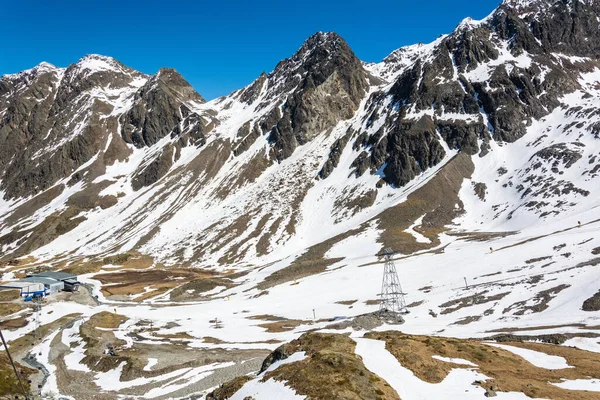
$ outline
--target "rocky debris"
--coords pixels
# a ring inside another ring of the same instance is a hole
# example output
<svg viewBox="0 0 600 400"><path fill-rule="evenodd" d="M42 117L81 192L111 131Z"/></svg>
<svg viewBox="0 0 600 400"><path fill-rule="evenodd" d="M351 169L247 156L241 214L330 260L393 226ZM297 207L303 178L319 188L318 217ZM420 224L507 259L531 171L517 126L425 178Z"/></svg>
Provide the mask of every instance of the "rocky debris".
<svg viewBox="0 0 600 400"><path fill-rule="evenodd" d="M473 187L474 191L477 196L481 201L485 201L487 186L485 183L473 183Z"/></svg>
<svg viewBox="0 0 600 400"><path fill-rule="evenodd" d="M586 311L591 312L600 311L600 291L598 291L595 295L584 301L583 305L582 306L583 311Z"/></svg>
<svg viewBox="0 0 600 400"><path fill-rule="evenodd" d="M122 90L125 94L130 89L128 85L136 79L144 79L143 75L124 66L111 58L92 55L86 57L65 69L50 67L37 67L30 71L2 77L0 81L0 110L5 110L0 120L0 165L1 187L5 192L5 198L26 197L47 189L60 179L67 177L96 154L104 144L107 130L110 129L111 121L102 119L112 112L113 106L92 96L91 89L96 88L102 90L109 85L114 90ZM90 62L100 63L106 68L95 70L89 68Z"/></svg>
<svg viewBox="0 0 600 400"><path fill-rule="evenodd" d="M161 151L159 155L144 168L135 175L132 180L132 188L136 191L143 187L148 186L156 182L168 172L173 164L174 154L174 148L172 145L168 145Z"/></svg>
<svg viewBox="0 0 600 400"><path fill-rule="evenodd" d="M256 101L260 95L265 85L268 81L268 75L263 71L259 77L249 86L241 90L240 97L240 101L250 105Z"/></svg>
<svg viewBox="0 0 600 400"><path fill-rule="evenodd" d="M482 292L469 296L449 301L440 305L439 307L445 309L440 313L443 315L451 313L459 310L463 308L468 307L475 305L483 304L494 301L500 300L510 293L509 292L501 293L495 295L489 296L485 296L488 292L487 290Z"/></svg>
<svg viewBox="0 0 600 400"><path fill-rule="evenodd" d="M232 397L244 384L252 379L252 377L247 375L243 375L221 385L215 390L206 396L206 400L226 400Z"/></svg>
<svg viewBox="0 0 600 400"><path fill-rule="evenodd" d="M480 340L486 340L495 341L499 343L522 342L538 342L556 345L561 345L568 340L574 337L597 337L598 335L593 333L577 332L578 333L558 334L553 334L531 335L532 336L525 335L503 334L491 336Z"/></svg>
<svg viewBox="0 0 600 400"><path fill-rule="evenodd" d="M552 259L552 256L543 256L545 257L540 257L526 260L525 263L527 264L531 264L543 261Z"/></svg>
<svg viewBox="0 0 600 400"><path fill-rule="evenodd" d="M261 136L260 129L258 124L254 124L251 129L251 122L246 122L239 130L236 137L240 139L233 144L233 153L236 157L238 156L250 148L257 138Z"/></svg>
<svg viewBox="0 0 600 400"><path fill-rule="evenodd" d="M540 52L538 51L554 52L585 57L592 56L598 52L600 35L595 17L600 13L600 4L596 1L575 1L569 2L508 0L503 2L494 16L492 24L504 39L514 37L512 45L515 51Z"/></svg>
<svg viewBox="0 0 600 400"><path fill-rule="evenodd" d="M319 177L322 179L326 179L337 166L342 153L352 135L352 131L350 131L341 138L336 140L331 147L330 153L328 158L323 167L319 173Z"/></svg>
<svg viewBox="0 0 600 400"><path fill-rule="evenodd" d="M503 315L516 309L517 311L512 314L517 315L524 315L528 312L538 313L547 309L550 301L558 295L557 294L571 286L567 284L561 284L561 285L542 291L535 295L533 298L526 301L521 301L513 304L503 310Z"/></svg>
<svg viewBox="0 0 600 400"><path fill-rule="evenodd" d="M369 331L374 329L382 325L382 321L376 312L353 317L337 323L326 326L325 329L329 329L342 330L349 328L351 328L356 331L366 330Z"/></svg>
<svg viewBox="0 0 600 400"><path fill-rule="evenodd" d="M391 131L380 139L377 139L377 134L366 142L368 146L372 139L373 145L368 151L363 151L350 166L358 177L368 170L372 173L380 174L385 182L396 187L401 187L411 181L415 176L436 165L447 155L438 139L435 125L429 116L425 116L417 121L402 121L402 117L399 117Z"/></svg>
<svg viewBox="0 0 600 400"><path fill-rule="evenodd" d="M548 162L552 161L552 171L556 173L561 163L564 168L569 168L579 160L583 156L578 152L570 149L563 143L555 144L537 152L531 157L530 161L537 157ZM536 163L533 167L534 170L541 167L542 163Z"/></svg>

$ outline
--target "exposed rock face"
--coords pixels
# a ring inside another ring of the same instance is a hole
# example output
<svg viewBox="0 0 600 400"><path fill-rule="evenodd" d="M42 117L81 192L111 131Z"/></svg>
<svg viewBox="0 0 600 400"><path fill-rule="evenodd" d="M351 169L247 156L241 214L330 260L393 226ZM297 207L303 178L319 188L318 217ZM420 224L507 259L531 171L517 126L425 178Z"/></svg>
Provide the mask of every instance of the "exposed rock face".
<svg viewBox="0 0 600 400"><path fill-rule="evenodd" d="M67 177L99 151L114 121L109 117L115 107L106 96L109 90L122 91L126 93L135 81L145 79L143 75L124 66L111 58L91 55L62 70L46 63L26 72L3 77L0 86L0 103L4 107L0 124L0 134L2 185L7 198L28 196L48 188L58 180Z"/></svg>
<svg viewBox="0 0 600 400"><path fill-rule="evenodd" d="M309 38L298 52L291 58L280 62L268 79L275 84L269 95L276 96L293 90L293 94L289 96L281 106L282 114L272 127L266 126L270 131L269 140L272 145L274 157L280 161L289 157L297 146L307 143L313 137L321 132L331 128L341 120L347 119L353 116L368 87L365 72L360 61L354 54L343 39L336 34L319 32Z"/></svg>
<svg viewBox="0 0 600 400"><path fill-rule="evenodd" d="M595 295L584 301L582 308L584 311L591 312L595 312L600 311L600 291L598 291Z"/></svg>
<svg viewBox="0 0 600 400"><path fill-rule="evenodd" d="M331 173L337 166L339 162L341 155L349 140L353 132L348 132L345 136L335 141L331 147L330 153L328 158L323 167L319 173L319 177L323 179L327 178Z"/></svg>
<svg viewBox="0 0 600 400"><path fill-rule="evenodd" d="M438 138L422 134L400 139L409 129L403 128L424 113L431 115L430 132L438 131L449 147L473 154L487 155L490 139L512 142L523 136L532 120L542 118L560 104L559 97L578 89L577 73L590 67L574 63L565 56L563 60L552 53L581 57L596 57L600 41L597 17L599 2L567 1L549 1L505 1L490 18L481 22L466 20L450 35L440 38L431 52L421 50L426 57L419 54L419 47L395 52L387 62L412 60L399 73L388 93L393 97L392 103L384 107L385 96L376 96L371 99L380 109L376 118L385 118L391 107L400 108L400 116L392 123L386 122L384 130L369 134L359 133L367 154L361 153L354 164L358 176L370 169L372 173L386 164L384 179L391 184L401 187L418 173L439 162L444 153L434 147ZM430 150L418 155L412 154L410 148L420 147ZM386 135L389 143L391 137L401 145L386 149ZM391 75L391 66L383 75ZM450 120L445 114L457 115Z"/></svg>
<svg viewBox="0 0 600 400"><path fill-rule="evenodd" d="M120 118L121 133L125 141L139 147L153 145L166 136L173 132L184 118L199 118L182 103L193 101L200 103L205 102L182 77L175 70L163 68L153 77L136 93L133 107Z"/></svg>

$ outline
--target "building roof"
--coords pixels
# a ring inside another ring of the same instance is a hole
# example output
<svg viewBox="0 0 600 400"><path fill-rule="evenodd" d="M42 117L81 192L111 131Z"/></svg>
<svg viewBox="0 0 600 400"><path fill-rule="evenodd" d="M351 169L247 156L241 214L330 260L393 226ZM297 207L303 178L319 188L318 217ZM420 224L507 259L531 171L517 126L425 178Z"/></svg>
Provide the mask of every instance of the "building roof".
<svg viewBox="0 0 600 400"><path fill-rule="evenodd" d="M28 276L20 281L41 283L45 285L51 285L62 284L62 281L51 278L44 277L38 276Z"/></svg>
<svg viewBox="0 0 600 400"><path fill-rule="evenodd" d="M53 279L62 281L66 279L77 279L77 275L72 274L70 273L58 271L58 272L51 271L47 271L45 272L37 273L33 274L29 274L28 277L40 277L51 278Z"/></svg>

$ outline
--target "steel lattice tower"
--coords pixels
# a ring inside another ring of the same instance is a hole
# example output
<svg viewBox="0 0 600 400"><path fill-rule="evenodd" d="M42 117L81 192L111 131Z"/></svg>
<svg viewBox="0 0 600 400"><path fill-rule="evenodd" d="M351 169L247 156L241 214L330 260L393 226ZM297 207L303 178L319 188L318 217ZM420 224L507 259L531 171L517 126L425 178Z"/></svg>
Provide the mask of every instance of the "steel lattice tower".
<svg viewBox="0 0 600 400"><path fill-rule="evenodd" d="M397 273L395 265L392 258L394 253L390 248L384 250L385 259L384 270L381 293L381 301L379 311L382 312L407 313L407 309L405 300Z"/></svg>

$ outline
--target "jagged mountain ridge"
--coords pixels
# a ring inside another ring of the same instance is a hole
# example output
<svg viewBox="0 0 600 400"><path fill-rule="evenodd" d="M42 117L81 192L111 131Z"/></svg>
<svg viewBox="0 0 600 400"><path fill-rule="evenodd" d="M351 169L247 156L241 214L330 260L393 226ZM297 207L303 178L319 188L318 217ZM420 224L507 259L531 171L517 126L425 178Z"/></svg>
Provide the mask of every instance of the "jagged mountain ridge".
<svg viewBox="0 0 600 400"><path fill-rule="evenodd" d="M109 58L91 55L63 70L47 64L0 79L1 205L0 243L6 258L30 254L47 259L70 258L135 250L167 263L185 263L202 266L257 265L302 253L308 247L348 231L374 223L383 211L403 200L413 189L440 170L458 152L473 155L477 180L503 201L499 204L473 203L467 211L481 212L484 229L517 228L562 211L576 210L591 199L598 172L596 157L599 120L596 112L599 33L597 1L506 1L484 21L464 20L455 31L428 45L417 45L395 51L380 64L362 64L341 37L333 33L316 33L291 57L244 89L207 103L173 70L164 69L152 77L138 73ZM526 140L537 147L528 158L506 166L495 156ZM495 170L479 171L478 162L494 161ZM490 174L503 167L507 172Z"/></svg>

